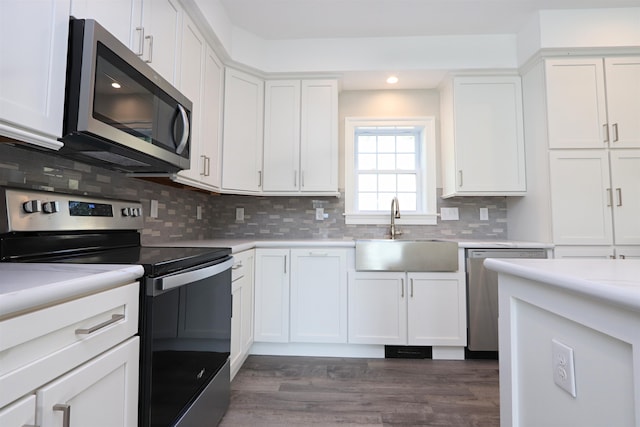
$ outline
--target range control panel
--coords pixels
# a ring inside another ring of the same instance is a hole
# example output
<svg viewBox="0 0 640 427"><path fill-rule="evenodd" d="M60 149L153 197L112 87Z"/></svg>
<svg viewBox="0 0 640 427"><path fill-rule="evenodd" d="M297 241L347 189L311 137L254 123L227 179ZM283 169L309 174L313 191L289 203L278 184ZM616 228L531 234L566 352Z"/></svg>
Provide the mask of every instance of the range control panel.
<svg viewBox="0 0 640 427"><path fill-rule="evenodd" d="M62 193L17 189L2 188L0 194L2 205L0 212L0 232L99 230L138 230L143 228L143 210L140 202L97 198Z"/></svg>

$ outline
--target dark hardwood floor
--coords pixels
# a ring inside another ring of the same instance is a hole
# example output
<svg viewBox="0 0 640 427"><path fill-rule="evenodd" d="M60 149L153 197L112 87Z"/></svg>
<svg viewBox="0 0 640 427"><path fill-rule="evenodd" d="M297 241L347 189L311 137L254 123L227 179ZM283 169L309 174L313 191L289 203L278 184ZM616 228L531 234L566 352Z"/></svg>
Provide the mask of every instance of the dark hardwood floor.
<svg viewBox="0 0 640 427"><path fill-rule="evenodd" d="M230 408L219 426L335 426L468 426L499 427L498 361L492 360L438 361L427 359L372 359L250 356L232 382Z"/></svg>

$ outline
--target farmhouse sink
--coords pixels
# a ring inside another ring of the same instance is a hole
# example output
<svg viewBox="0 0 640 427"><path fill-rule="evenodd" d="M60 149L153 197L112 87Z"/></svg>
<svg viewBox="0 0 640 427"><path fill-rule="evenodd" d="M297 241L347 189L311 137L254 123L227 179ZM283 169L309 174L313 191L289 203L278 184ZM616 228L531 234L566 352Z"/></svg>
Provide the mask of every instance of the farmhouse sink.
<svg viewBox="0 0 640 427"><path fill-rule="evenodd" d="M450 272L458 270L458 243L444 240L402 240L380 239L372 239L368 240L355 240L355 262L357 271L384 271L407 272Z"/></svg>

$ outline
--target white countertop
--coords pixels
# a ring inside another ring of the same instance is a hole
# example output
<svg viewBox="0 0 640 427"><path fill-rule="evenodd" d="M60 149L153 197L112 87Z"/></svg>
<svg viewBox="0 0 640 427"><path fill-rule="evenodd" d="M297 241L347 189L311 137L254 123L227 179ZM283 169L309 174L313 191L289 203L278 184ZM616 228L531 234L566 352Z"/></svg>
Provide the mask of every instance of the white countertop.
<svg viewBox="0 0 640 427"><path fill-rule="evenodd" d="M335 239L282 240L234 239L208 239L204 240L188 240L165 242L152 245L155 246L168 246L179 247L183 246L202 247L229 247L235 253L254 248L303 247L355 247L355 239L347 239L343 240ZM458 241L459 247L464 248L544 248L546 249L553 248L553 245L545 243L533 242L507 241L486 241L471 240L467 241Z"/></svg>
<svg viewBox="0 0 640 427"><path fill-rule="evenodd" d="M56 264L34 263L0 263L0 319L8 317L21 311L33 309L70 299L104 290L117 286L133 282L143 275L144 271L143 267L139 265L108 265L86 264Z"/></svg>
<svg viewBox="0 0 640 427"><path fill-rule="evenodd" d="M613 303L629 308L640 311L640 260L570 259L496 259L490 258L484 261L485 268L501 273L505 273L539 282Z"/></svg>

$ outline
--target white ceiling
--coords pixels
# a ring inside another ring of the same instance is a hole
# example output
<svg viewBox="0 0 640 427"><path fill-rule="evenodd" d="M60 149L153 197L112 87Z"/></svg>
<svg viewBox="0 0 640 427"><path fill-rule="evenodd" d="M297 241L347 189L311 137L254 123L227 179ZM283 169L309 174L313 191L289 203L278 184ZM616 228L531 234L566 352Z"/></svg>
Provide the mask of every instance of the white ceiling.
<svg viewBox="0 0 640 427"><path fill-rule="evenodd" d="M590 9L640 6L640 0L220 0L232 24L265 40L318 39L334 38L430 36L496 34L516 34L533 16L536 11L546 9ZM343 89L347 90L388 88L384 82L388 73L379 71L374 73L353 72L345 73L342 80ZM394 89L435 88L445 72L430 72L393 70L399 73L400 81Z"/></svg>
<svg viewBox="0 0 640 427"><path fill-rule="evenodd" d="M536 10L546 9L576 9L634 7L640 6L640 0L220 0L232 24L265 39L273 40L285 39L363 37L423 36L462 34L516 34Z"/></svg>

